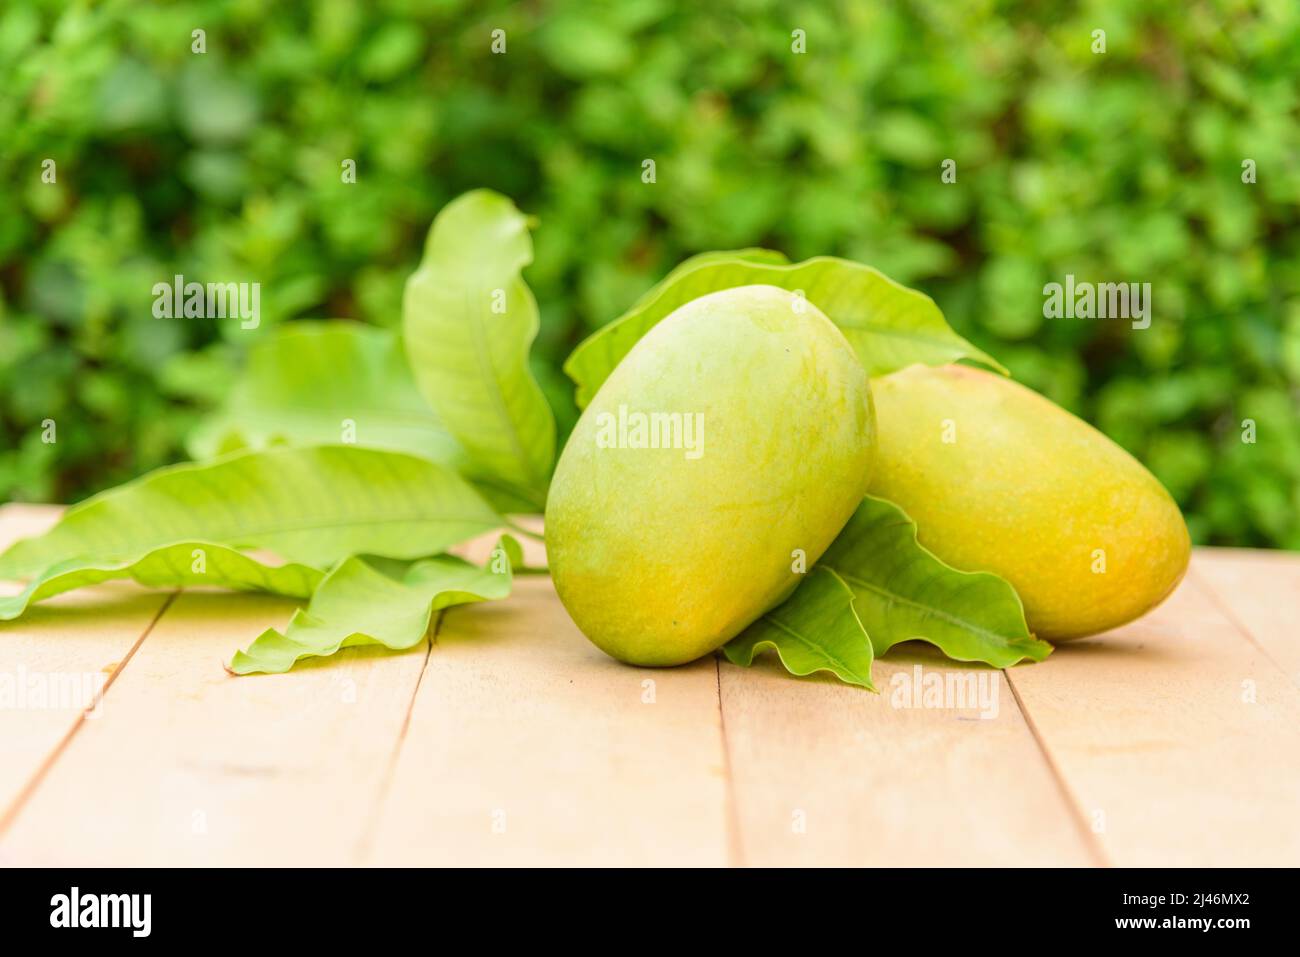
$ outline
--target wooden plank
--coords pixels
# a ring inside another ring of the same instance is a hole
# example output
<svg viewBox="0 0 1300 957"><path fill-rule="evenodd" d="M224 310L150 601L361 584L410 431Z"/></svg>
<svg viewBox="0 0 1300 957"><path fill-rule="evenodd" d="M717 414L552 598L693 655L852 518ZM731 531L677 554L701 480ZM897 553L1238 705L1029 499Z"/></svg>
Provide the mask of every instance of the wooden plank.
<svg viewBox="0 0 1300 957"><path fill-rule="evenodd" d="M62 506L39 505L19 503L8 503L0 506L0 553L20 539L41 534L54 525L63 510Z"/></svg>
<svg viewBox="0 0 1300 957"><path fill-rule="evenodd" d="M877 665L878 696L822 678L792 679L767 658L748 670L709 661L659 672L626 668L601 655L575 630L544 576L522 578L509 602L449 611L433 646L402 655L361 649L278 676L231 678L219 666L232 649L268 625L283 626L294 603L264 596L187 591L147 630L170 596L125 585L99 586L56 599L0 630L0 673L82 674L130 657L92 719L70 710L0 708L0 829L0 861L19 864L1095 864L1277 864L1300 860L1300 769L1277 756L1300 753L1300 663L1294 636L1295 559L1217 550L1197 553L1190 582L1154 615L1103 638L1064 645L1048 662L997 672L947 661L922 645L903 646ZM997 712L982 720L979 707L933 707L907 692L919 679L983 675ZM9 505L0 510L0 547L51 522L58 510ZM466 551L479 560L492 543L483 539ZM530 564L543 559L536 542L525 542Z"/></svg>
<svg viewBox="0 0 1300 957"><path fill-rule="evenodd" d="M948 661L928 646L913 642L897 647L874 667L879 695L820 676L794 680L768 655L748 669L720 663L721 695L739 832L740 858L745 865L922 866L987 865L1086 865L1099 862L1095 851L1053 777L1000 671ZM936 682L953 684L947 696L934 690ZM1053 667L1049 663L1023 666L1034 670Z"/></svg>
<svg viewBox="0 0 1300 957"><path fill-rule="evenodd" d="M1191 571L1228 619L1240 628L1300 687L1300 556L1295 553L1213 548L1196 550Z"/></svg>
<svg viewBox="0 0 1300 957"><path fill-rule="evenodd" d="M0 623L0 831L12 816L17 804L43 768L88 714L90 721L98 720L101 697L116 671L151 625L170 597L167 593L149 593L131 584L106 584L59 596L32 607L21 619ZM19 539L39 534L57 521L61 507L10 504L0 507L0 551ZM0 593L11 595L22 591L19 582L0 583Z"/></svg>
<svg viewBox="0 0 1300 957"><path fill-rule="evenodd" d="M1226 619L1191 577L1165 604L1140 621L1103 636L1061 645L1045 667L1010 670L1010 678L1046 749L1112 862L1122 866L1229 866L1294 865L1300 858L1300 761L1300 697L1285 675Z"/></svg>
<svg viewBox="0 0 1300 957"><path fill-rule="evenodd" d="M318 865L354 863L367 818L377 803L428 647L397 655L378 649L351 649L332 659L304 663L285 675L233 678L221 666L234 648L269 626L284 627L295 603L263 595L186 591L172 603L114 683L98 720L86 722L19 811L8 832L0 836L0 851L13 863L35 865Z"/></svg>
<svg viewBox="0 0 1300 957"><path fill-rule="evenodd" d="M546 576L522 578L508 602L452 609L444 616L422 680L368 861L385 865L585 865L724 864L727 860L726 782L714 663L708 660L677 669L643 670L624 666L603 655L580 634L565 613Z"/></svg>

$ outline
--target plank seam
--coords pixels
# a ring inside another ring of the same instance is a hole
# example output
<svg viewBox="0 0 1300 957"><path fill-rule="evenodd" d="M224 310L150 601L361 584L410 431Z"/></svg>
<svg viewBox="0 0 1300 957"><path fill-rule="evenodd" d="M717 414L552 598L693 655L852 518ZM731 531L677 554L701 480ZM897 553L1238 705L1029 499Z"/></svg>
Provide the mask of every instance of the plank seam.
<svg viewBox="0 0 1300 957"><path fill-rule="evenodd" d="M426 654L413 688L406 712L375 799L375 811L354 847L353 858L357 866L364 866L366 861L372 854L377 831L395 775L397 764L408 734L416 701L431 658L432 650L448 609L439 609L426 637Z"/></svg>
<svg viewBox="0 0 1300 957"><path fill-rule="evenodd" d="M168 594L159 609L126 654L113 670L88 706L81 711L77 718L50 752L0 817L0 839L7 832L59 758L63 755L77 733L84 725L87 714L101 705L107 693L162 617L181 592L180 588Z"/></svg>
<svg viewBox="0 0 1300 957"><path fill-rule="evenodd" d="M1089 855L1093 857L1095 866L1110 867L1111 863L1097 835L1088 827L1081 803L1066 781L1061 769L1053 758L1042 735L1022 699L1007 669L1002 669L1004 677L1025 723L1061 794Z"/></svg>
<svg viewBox="0 0 1300 957"><path fill-rule="evenodd" d="M1219 612L1228 623L1271 664L1281 672L1291 684L1300 689L1300 676L1293 675L1258 641L1249 627L1239 619L1229 604L1221 597L1213 584L1201 575L1195 567L1191 566L1188 570L1187 577Z"/></svg>
<svg viewBox="0 0 1300 957"><path fill-rule="evenodd" d="M729 740L727 735L725 712L721 682L721 657L714 655L715 673L722 748L724 762L726 833L727 854L730 866L744 867L743 847L740 834L738 809L736 801L733 770Z"/></svg>

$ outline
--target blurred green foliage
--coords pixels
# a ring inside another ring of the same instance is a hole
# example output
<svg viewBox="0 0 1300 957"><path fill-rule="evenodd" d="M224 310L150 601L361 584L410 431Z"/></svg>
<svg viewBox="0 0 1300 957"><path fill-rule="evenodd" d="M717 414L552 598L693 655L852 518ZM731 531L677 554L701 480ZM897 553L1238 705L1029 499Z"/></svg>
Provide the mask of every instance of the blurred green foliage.
<svg viewBox="0 0 1300 957"><path fill-rule="evenodd" d="M682 257L702 250L763 244L798 258L831 253L859 259L935 296L954 328L1003 360L1017 377L1097 424L1154 469L1183 505L1197 541L1300 548L1300 89L1300 6L1295 0L1110 2L668 2L321 0L315 3L16 0L0 10L0 496L70 501L181 456L182 435L224 390L248 341L289 317L342 317L392 327L433 213L462 190L489 185L538 217L536 264L527 273L544 313L535 366L564 427L574 415L559 363L585 332L613 318ZM1082 280L1152 282L1155 321L1141 332L1120 321L1043 319L1042 286L1069 273ZM178 273L199 281L261 281L262 327L245 332L236 321L154 319L151 286ZM957 183L939 182L944 158L957 160ZM341 183L341 162L356 160L357 183ZM58 442L41 442L42 420L56 420ZM1257 163L1258 183L1242 183L1243 158ZM491 53L492 30L505 30L506 54ZM41 183L43 160L56 161L57 183ZM656 184L641 182L644 159L656 160ZM202 28L208 52L191 53L192 31ZM1093 30L1106 30L1106 53L1092 53ZM793 30L805 31L807 53L792 53ZM1257 442L1242 442L1242 420L1255 421Z"/></svg>

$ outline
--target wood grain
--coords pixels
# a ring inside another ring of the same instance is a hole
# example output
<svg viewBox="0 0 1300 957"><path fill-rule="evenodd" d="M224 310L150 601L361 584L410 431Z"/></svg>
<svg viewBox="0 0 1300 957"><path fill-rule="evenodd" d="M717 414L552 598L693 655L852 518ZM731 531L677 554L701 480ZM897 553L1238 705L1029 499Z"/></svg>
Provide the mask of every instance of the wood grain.
<svg viewBox="0 0 1300 957"><path fill-rule="evenodd" d="M947 661L924 645L909 642L875 664L875 679L881 695L839 684L829 677L790 678L769 655L748 669L721 662L721 694L743 862L750 865L1073 865L1096 863L1096 856L1037 746L1000 671ZM953 676L965 686L967 695L927 698L914 691ZM956 707L981 700L969 681L984 682L986 707Z"/></svg>
<svg viewBox="0 0 1300 957"><path fill-rule="evenodd" d="M1217 607L1289 675L1295 685L1300 688L1300 559L1290 553L1217 548L1198 550L1194 556L1191 573L1213 599Z"/></svg>
<svg viewBox="0 0 1300 957"><path fill-rule="evenodd" d="M354 863L368 819L376 806L425 656L425 646L397 656L377 649L351 649L332 659L305 663L286 675L232 677L221 666L234 648L268 626L284 627L294 604L271 596L187 591L173 602L115 682L97 721L85 723L0 838L0 848L11 862L36 865L305 865Z"/></svg>
<svg viewBox="0 0 1300 957"><path fill-rule="evenodd" d="M0 831L5 826L28 787L86 716L93 722L101 714L100 700L120 663L126 659L171 597L169 593L147 592L131 584L114 583L61 595L33 607L21 619L0 623L0 743ZM56 521L62 510L56 507L10 504L0 507L0 551L22 538L42 533ZM20 583L0 583L0 593L11 595L22 591Z"/></svg>
<svg viewBox="0 0 1300 957"><path fill-rule="evenodd" d="M1049 754L1110 860L1121 866L1294 865L1300 858L1300 728L1300 701L1296 689L1274 663L1237 630L1190 577L1168 602L1139 622L1098 637L1059 646L1046 667L1014 668L1008 674Z"/></svg>
<svg viewBox="0 0 1300 957"><path fill-rule="evenodd" d="M523 578L509 602L448 610L443 618L417 696L369 861L378 864L513 865L726 864L726 782L714 664L710 660L675 669L641 670L624 666L603 655L578 632L559 604L547 577Z"/></svg>
<svg viewBox="0 0 1300 957"><path fill-rule="evenodd" d="M1046 662L998 672L946 661L924 645L902 645L876 666L879 696L823 678L791 679L769 658L746 670L710 659L679 669L637 670L605 658L575 630L545 576L524 576L508 602L454 609L443 616L434 643L401 655L359 648L278 676L230 677L220 663L265 626L283 626L294 604L282 598L201 591L147 592L132 585L105 585L59 597L0 627L0 675L81 675L118 665L91 718L78 708L0 707L0 861L21 864L857 864L1268 865L1300 861L1300 639L1300 556L1218 549L1197 551L1190 577L1170 601L1143 620L1102 637L1064 645ZM918 678L980 677L997 702L930 700L908 693ZM0 547L53 521L59 510L9 505L0 510ZM481 560L495 539L486 536L463 551ZM543 561L538 542L527 540L528 562Z"/></svg>

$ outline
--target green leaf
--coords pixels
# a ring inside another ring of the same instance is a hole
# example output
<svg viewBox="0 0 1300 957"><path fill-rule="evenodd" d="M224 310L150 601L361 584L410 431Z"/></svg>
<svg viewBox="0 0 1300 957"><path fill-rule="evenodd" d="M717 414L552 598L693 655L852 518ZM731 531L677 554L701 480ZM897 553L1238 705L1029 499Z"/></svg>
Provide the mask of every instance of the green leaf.
<svg viewBox="0 0 1300 957"><path fill-rule="evenodd" d="M469 477L500 485L539 508L544 502L555 452L555 422L543 394L528 368L528 351L540 327L537 305L520 272L533 258L527 220L506 197L486 189L468 192L447 205L433 222L420 268L408 278L403 304L403 337L419 391L469 456Z"/></svg>
<svg viewBox="0 0 1300 957"><path fill-rule="evenodd" d="M666 288L674 284L684 275L704 265L738 260L744 262L779 265L788 264L789 260L782 252L757 247L751 247L735 250L717 250L696 254L678 264L662 279L643 294L631 308L637 308L649 302L659 295Z"/></svg>
<svg viewBox="0 0 1300 957"><path fill-rule="evenodd" d="M30 604L72 590L112 580L129 578L147 587L160 588L206 585L239 590L260 591L297 598L309 598L324 576L324 572L298 563L271 566L226 546L209 542L191 541L158 548L133 561L97 562L74 558L51 566L16 596L0 598L0 622L20 617Z"/></svg>
<svg viewBox="0 0 1300 957"><path fill-rule="evenodd" d="M262 448L276 444L313 445L351 441L344 433L350 426L357 445L403 451L460 468L465 454L418 392L399 339L390 331L352 323L293 322L282 325L251 348L245 369L220 411L205 420L190 436L186 447L193 458L203 459L241 448Z"/></svg>
<svg viewBox="0 0 1300 957"><path fill-rule="evenodd" d="M961 572L944 563L918 543L916 524L893 503L867 496L816 566L832 569L853 591L856 609L867 631L876 654L883 655L896 643L917 638L935 645L951 658L963 661L982 661L1001 669L1026 658L1041 662L1053 649L1048 643L1034 638L1027 628L1021 601L1009 582L989 572Z"/></svg>
<svg viewBox="0 0 1300 957"><path fill-rule="evenodd" d="M818 257L793 265L733 258L708 258L691 268L678 267L650 298L643 299L622 316L585 339L567 359L564 368L577 385L577 403L583 408L615 367L645 333L681 305L708 293L743 285L767 284L793 291L798 290L835 322L855 349L871 377L883 375L915 363L938 365L964 358L978 361L1005 373L1004 367L950 329L937 305L928 296L898 284L871 267L835 257Z"/></svg>
<svg viewBox="0 0 1300 957"><path fill-rule="evenodd" d="M373 554L396 558L420 558L500 526L503 522L471 486L445 466L407 454L350 446L324 446L312 448L280 448L238 453L209 464L187 464L160 469L135 481L92 497L69 510L57 525L42 536L17 542L0 557L0 580L37 576L57 563L79 558L89 563L134 563L157 548L181 542L208 541L239 548L266 548L292 561L323 568L353 554Z"/></svg>
<svg viewBox="0 0 1300 957"><path fill-rule="evenodd" d="M845 682L876 690L871 678L873 646L854 608L854 593L833 571L817 565L786 601L761 617L723 648L724 654L734 664L749 666L756 654L767 648L774 650L787 670L802 677L817 671L829 671Z"/></svg>
<svg viewBox="0 0 1300 957"><path fill-rule="evenodd" d="M235 652L229 668L235 674L287 672L301 658L333 655L342 648L377 644L396 651L411 648L425 638L434 612L452 605L504 598L511 592L512 565L519 554L519 544L505 535L483 569L448 555L413 563L401 578L389 576L361 558L353 557L343 562L319 584L306 610L296 611L284 633L268 628L244 651Z"/></svg>

